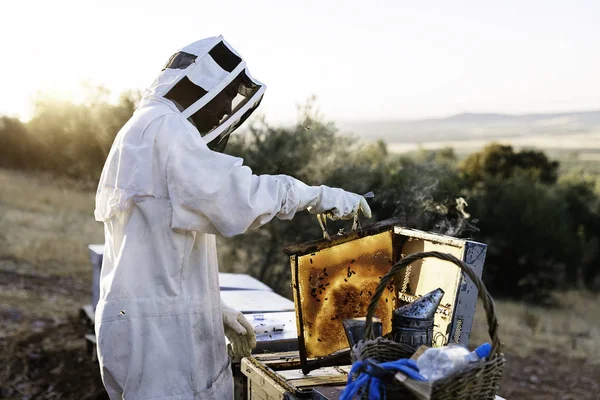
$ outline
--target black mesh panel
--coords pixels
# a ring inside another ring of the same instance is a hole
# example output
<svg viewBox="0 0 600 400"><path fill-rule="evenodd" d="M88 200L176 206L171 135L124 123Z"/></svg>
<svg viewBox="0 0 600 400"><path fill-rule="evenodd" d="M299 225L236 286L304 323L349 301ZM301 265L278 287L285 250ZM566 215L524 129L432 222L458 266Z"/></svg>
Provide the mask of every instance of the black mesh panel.
<svg viewBox="0 0 600 400"><path fill-rule="evenodd" d="M164 97L173 101L181 106L185 109L192 105L192 104L205 95L207 91L193 83L185 76L168 92L164 96Z"/></svg>
<svg viewBox="0 0 600 400"><path fill-rule="evenodd" d="M194 62L197 57L195 55L183 52L179 52L171 56L171 57L165 65L162 70L168 69L184 69Z"/></svg>
<svg viewBox="0 0 600 400"><path fill-rule="evenodd" d="M204 136L227 121L250 100L260 87L251 80L243 71L228 85L218 94L199 110L191 116L191 117L202 136ZM222 136L228 135L240 124L236 121Z"/></svg>
<svg viewBox="0 0 600 400"><path fill-rule="evenodd" d="M262 98L261 98L254 107L251 108L247 111L236 121L231 125L216 138L209 143L208 142L208 146L211 150L221 152L224 150L231 134L240 126L241 126L246 119L257 109L261 102Z"/></svg>
<svg viewBox="0 0 600 400"><path fill-rule="evenodd" d="M235 68L242 61L241 58L229 50L223 42L220 42L210 50L209 54L219 66L228 72L232 72Z"/></svg>

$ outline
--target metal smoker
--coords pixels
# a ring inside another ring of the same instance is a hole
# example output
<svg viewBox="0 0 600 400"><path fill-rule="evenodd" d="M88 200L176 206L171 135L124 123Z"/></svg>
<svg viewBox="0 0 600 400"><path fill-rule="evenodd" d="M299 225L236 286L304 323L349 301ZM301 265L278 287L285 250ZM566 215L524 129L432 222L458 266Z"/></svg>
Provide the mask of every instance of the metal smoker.
<svg viewBox="0 0 600 400"><path fill-rule="evenodd" d="M392 318L392 337L395 342L402 343L409 345L416 350L423 344L431 348L433 341L434 316L444 294L443 289L439 288L413 302L394 310Z"/></svg>
<svg viewBox="0 0 600 400"><path fill-rule="evenodd" d="M351 348L359 342L364 339L364 333L366 318L364 317L360 317L358 318L346 319L342 321L348 340L350 348ZM372 327L375 338L382 336L382 325L381 321L377 318L373 317L372 322Z"/></svg>

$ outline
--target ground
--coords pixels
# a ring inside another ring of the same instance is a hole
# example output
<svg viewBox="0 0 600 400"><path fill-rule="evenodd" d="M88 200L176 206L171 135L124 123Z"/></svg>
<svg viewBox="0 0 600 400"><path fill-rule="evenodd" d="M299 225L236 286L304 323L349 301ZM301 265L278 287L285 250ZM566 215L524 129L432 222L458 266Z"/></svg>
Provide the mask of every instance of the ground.
<svg viewBox="0 0 600 400"><path fill-rule="evenodd" d="M31 174L0 169L0 291L0 363L0 399L105 399L97 365L86 353L86 345L83 338L86 328L78 319L79 308L90 301L91 294L91 271L87 247L88 243L101 243L103 238L102 225L93 220L93 190L88 186L64 179L60 180L47 175ZM500 299L496 303L500 329L500 338L504 344L507 360L507 366L499 394L508 399L598 399L600 391L600 298L596 295L572 292L557 294L557 306L549 309ZM472 339L473 344L487 341L485 317L478 308Z"/></svg>

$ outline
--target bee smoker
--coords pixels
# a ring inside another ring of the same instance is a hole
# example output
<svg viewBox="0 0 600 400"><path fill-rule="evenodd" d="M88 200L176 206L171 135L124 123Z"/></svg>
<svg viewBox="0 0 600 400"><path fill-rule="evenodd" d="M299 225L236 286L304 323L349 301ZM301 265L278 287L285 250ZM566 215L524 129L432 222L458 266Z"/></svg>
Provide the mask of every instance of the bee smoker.
<svg viewBox="0 0 600 400"><path fill-rule="evenodd" d="M364 340L364 330L366 322L366 317L360 317L358 318L346 319L342 321L349 344L351 348L359 342L359 341ZM372 327L375 338L382 336L382 322L378 318L372 317Z"/></svg>
<svg viewBox="0 0 600 400"><path fill-rule="evenodd" d="M416 349L423 345L430 347L432 346L433 338L434 316L444 294L442 289L438 288L415 301L394 310L392 318L392 337L395 342L407 344Z"/></svg>

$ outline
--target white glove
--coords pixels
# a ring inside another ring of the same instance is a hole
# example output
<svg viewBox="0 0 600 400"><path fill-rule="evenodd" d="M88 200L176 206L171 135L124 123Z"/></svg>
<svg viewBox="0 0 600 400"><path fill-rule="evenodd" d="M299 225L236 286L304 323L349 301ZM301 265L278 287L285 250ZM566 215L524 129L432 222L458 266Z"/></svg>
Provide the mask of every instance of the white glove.
<svg viewBox="0 0 600 400"><path fill-rule="evenodd" d="M372 218L372 213L370 207L364 197L360 195L338 189L343 192L343 197L338 204L342 204L326 211L325 213L331 220L337 220L341 219L344 220L353 218L361 211L366 218ZM311 208L308 212L315 213Z"/></svg>
<svg viewBox="0 0 600 400"><path fill-rule="evenodd" d="M241 358L250 356L252 351L256 346L256 337L252 326L240 312L228 306L222 301L221 302L224 329L226 337L227 337L231 344L234 358Z"/></svg>
<svg viewBox="0 0 600 400"><path fill-rule="evenodd" d="M344 219L352 219L360 210L369 219L372 215L371 210L366 200L363 196L336 188L332 188L324 185L320 186L309 186L300 181L295 180L295 186L301 199L299 209L307 209L310 213L317 214L325 214L333 220Z"/></svg>

